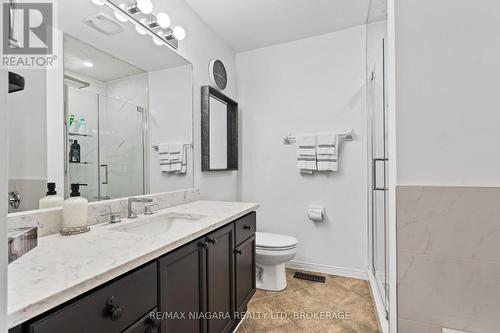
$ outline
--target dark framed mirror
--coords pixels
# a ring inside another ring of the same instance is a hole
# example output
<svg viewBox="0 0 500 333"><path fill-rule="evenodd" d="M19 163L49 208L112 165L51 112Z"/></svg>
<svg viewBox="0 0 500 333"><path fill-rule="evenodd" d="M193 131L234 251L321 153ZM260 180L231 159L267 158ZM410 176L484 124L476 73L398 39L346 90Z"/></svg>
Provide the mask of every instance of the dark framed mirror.
<svg viewBox="0 0 500 333"><path fill-rule="evenodd" d="M228 97L221 92L209 86L203 86L201 90L202 120L201 136L202 142L202 171L231 171L238 170L238 103Z"/></svg>

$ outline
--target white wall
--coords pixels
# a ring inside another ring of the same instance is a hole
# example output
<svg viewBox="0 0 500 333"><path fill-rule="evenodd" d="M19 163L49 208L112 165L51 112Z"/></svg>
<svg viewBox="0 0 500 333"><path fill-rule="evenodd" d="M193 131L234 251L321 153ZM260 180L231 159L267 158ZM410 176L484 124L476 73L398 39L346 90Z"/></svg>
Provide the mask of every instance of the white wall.
<svg viewBox="0 0 500 333"><path fill-rule="evenodd" d="M47 158L47 181L56 183L61 195L64 193L64 163L65 159L64 140L64 90L63 92L64 81L63 77L64 73L64 67L61 61L55 68L49 68L47 71ZM62 55L63 40L63 36L62 32L58 30L53 38L57 38L58 42L53 46L57 48L57 55Z"/></svg>
<svg viewBox="0 0 500 333"><path fill-rule="evenodd" d="M236 100L236 88L235 55L232 49L217 36L183 0L156 1L154 3L156 10L160 11L164 10L169 13L174 24L183 26L186 30L187 36L185 40L181 41L178 52L193 64L193 81L194 85L193 98L193 124L194 134L195 186L200 188L202 197L217 200L236 200L238 196L238 172L201 172L201 86L209 84L208 66L211 59L217 58L222 60L226 66L229 78L228 86L223 93Z"/></svg>
<svg viewBox="0 0 500 333"><path fill-rule="evenodd" d="M468 1L444 0L440 1L424 0L410 0L396 3L396 43L398 155L398 184L414 185L500 186L500 132L498 128L500 121L500 101L498 97L500 84L500 46L498 34L500 27L500 2L488 0Z"/></svg>
<svg viewBox="0 0 500 333"><path fill-rule="evenodd" d="M8 116L9 127L8 128L10 138L9 143L10 147L9 152L9 179L46 179L47 175L47 166L46 162L47 156L46 98L47 75L45 69L31 70L14 70L13 71L25 77L25 90L9 94L7 100L7 108L12 111Z"/></svg>
<svg viewBox="0 0 500 333"><path fill-rule="evenodd" d="M150 116L149 123L151 144L156 145L162 143L192 143L192 117L193 119L192 100L192 65L186 65L184 66L148 73L149 81L149 98ZM193 153L192 149L187 149L188 165L186 175L179 175L175 173L164 173L160 172L159 156L158 152L152 150L150 158L151 163L150 168L150 185L151 193L177 190L193 187Z"/></svg>
<svg viewBox="0 0 500 333"><path fill-rule="evenodd" d="M237 58L238 94L241 111L243 156L242 161L242 200L260 202L258 230L292 235L299 240L299 248L295 260L320 265L314 268L348 275L365 276L366 268L366 192L367 188L366 175L365 60L365 27L361 26L342 31L238 54ZM288 134L341 130L353 127L356 140L341 145L340 172L306 176L300 175L296 168L295 145L283 145L283 137ZM307 218L307 208L310 203L326 207L327 219L324 223L312 223Z"/></svg>

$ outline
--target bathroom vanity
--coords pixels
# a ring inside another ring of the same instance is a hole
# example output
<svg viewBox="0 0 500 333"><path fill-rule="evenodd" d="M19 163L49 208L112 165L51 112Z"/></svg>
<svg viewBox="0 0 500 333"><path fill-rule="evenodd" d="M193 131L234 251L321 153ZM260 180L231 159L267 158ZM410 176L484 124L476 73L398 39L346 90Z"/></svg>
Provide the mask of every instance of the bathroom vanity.
<svg viewBox="0 0 500 333"><path fill-rule="evenodd" d="M256 204L228 202L198 201L165 209L150 216L141 216L137 219L127 219L120 223L95 225L90 233L66 237L57 234L40 238L39 246L9 266L9 308L8 320L11 333L31 332L35 333L80 332L231 332L246 310L247 303L255 292L255 256Z"/></svg>

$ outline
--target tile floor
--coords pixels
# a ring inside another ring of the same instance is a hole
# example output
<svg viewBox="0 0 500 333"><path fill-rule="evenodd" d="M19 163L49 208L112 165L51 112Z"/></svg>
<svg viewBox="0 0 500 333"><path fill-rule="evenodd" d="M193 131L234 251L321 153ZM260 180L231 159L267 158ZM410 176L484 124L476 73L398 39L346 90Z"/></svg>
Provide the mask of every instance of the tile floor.
<svg viewBox="0 0 500 333"><path fill-rule="evenodd" d="M281 292L272 292L257 290L249 304L247 317L240 326L236 333L263 333L280 332L293 333L297 332L354 333L372 333L379 332L375 311L367 281L336 276L326 275L326 283L313 282L293 278L294 270L287 269L287 289Z"/></svg>

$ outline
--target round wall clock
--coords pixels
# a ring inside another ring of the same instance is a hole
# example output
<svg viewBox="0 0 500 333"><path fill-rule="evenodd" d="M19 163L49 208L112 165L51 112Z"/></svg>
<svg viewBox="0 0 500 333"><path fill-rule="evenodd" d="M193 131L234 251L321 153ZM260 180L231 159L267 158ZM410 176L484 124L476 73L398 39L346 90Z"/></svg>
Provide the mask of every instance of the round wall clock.
<svg viewBox="0 0 500 333"><path fill-rule="evenodd" d="M211 61L210 60L209 68L209 72L210 84L215 88L220 90L224 90L227 86L227 73L224 64L219 60L215 59Z"/></svg>

